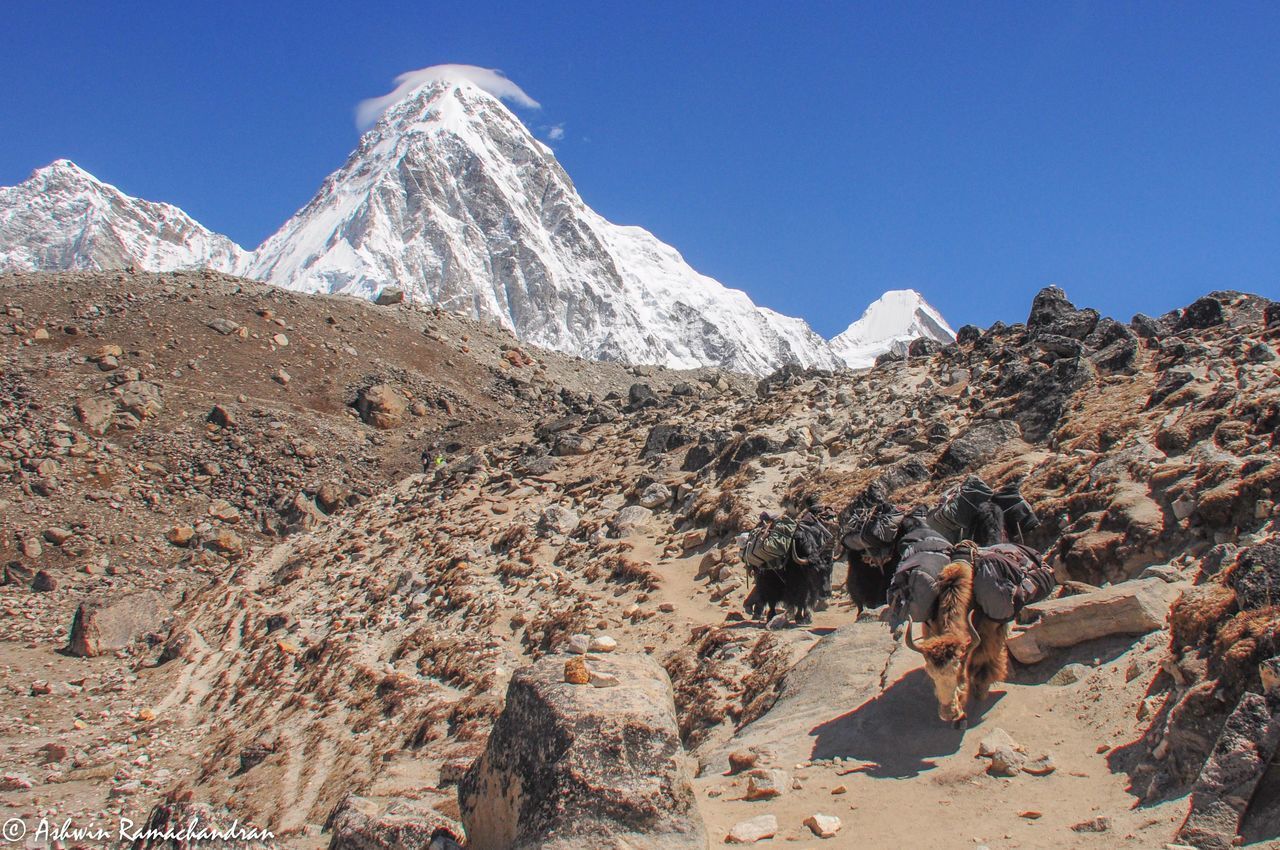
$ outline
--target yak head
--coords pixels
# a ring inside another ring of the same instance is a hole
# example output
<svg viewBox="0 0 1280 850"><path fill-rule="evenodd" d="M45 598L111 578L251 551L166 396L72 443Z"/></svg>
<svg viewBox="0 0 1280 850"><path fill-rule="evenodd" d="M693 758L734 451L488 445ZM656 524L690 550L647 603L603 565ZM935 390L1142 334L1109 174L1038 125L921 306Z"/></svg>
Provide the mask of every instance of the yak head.
<svg viewBox="0 0 1280 850"><path fill-rule="evenodd" d="M962 729L967 723L966 708L968 696L968 677L969 659L980 643L980 636L970 616L966 621L967 633L962 635L949 632L915 641L912 635L913 624L908 619L906 631L906 643L908 647L924 656L926 671L932 682L938 702L939 718Z"/></svg>

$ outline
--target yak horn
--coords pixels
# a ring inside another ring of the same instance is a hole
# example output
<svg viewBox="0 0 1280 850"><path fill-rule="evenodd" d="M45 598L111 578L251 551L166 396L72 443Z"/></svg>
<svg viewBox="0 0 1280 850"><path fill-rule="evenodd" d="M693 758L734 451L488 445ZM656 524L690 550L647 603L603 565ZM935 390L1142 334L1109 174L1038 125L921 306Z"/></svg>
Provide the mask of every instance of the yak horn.
<svg viewBox="0 0 1280 850"><path fill-rule="evenodd" d="M966 623L971 639L971 643L965 655L964 666L967 671L972 661L973 656L980 647L982 642L982 637L974 622L975 611L970 610L967 616Z"/></svg>
<svg viewBox="0 0 1280 850"><path fill-rule="evenodd" d="M906 620L905 639L906 646L913 651L923 654L923 650L917 647L914 641L912 633L913 627L913 623L909 616Z"/></svg>

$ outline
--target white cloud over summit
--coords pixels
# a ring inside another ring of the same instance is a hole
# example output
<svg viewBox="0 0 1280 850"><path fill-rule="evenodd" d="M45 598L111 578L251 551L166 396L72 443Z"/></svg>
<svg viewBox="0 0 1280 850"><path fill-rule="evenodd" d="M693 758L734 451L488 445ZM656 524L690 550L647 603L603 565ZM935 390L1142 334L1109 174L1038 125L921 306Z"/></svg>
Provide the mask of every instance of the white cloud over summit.
<svg viewBox="0 0 1280 850"><path fill-rule="evenodd" d="M386 95L361 101L356 110L356 124L362 130L373 124L388 108L402 100L422 86L436 81L452 81L469 83L496 97L530 109L540 109L541 105L498 69L487 69L476 66L457 64L442 64L403 73L395 78L396 87Z"/></svg>

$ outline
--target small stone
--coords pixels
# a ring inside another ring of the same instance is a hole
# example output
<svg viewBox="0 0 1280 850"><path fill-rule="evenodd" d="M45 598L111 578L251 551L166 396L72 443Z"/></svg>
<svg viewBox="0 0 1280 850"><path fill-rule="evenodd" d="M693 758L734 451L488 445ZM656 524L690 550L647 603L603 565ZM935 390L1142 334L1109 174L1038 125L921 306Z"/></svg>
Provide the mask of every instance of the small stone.
<svg viewBox="0 0 1280 850"><path fill-rule="evenodd" d="M588 670L584 659L581 656L568 659L565 663L564 672L564 681L569 684L584 685L590 683L590 674Z"/></svg>
<svg viewBox="0 0 1280 850"><path fill-rule="evenodd" d="M51 742L41 746L37 752L41 754L42 758L42 763L46 764L60 762L66 759L68 754L68 748L63 744L56 742Z"/></svg>
<svg viewBox="0 0 1280 850"><path fill-rule="evenodd" d="M848 789L846 785L841 784L833 788L830 793L833 795L842 795L847 793Z"/></svg>
<svg viewBox="0 0 1280 850"><path fill-rule="evenodd" d="M207 323L208 327L223 335L229 335L236 332L240 327L236 322L223 318L217 318Z"/></svg>
<svg viewBox="0 0 1280 850"><path fill-rule="evenodd" d="M184 525L177 525L170 528L166 534L166 538L170 544L180 547L186 547L190 545L195 536L195 529L190 526Z"/></svg>
<svg viewBox="0 0 1280 850"><path fill-rule="evenodd" d="M1044 776L1053 773L1056 769L1056 764L1051 754L1046 754L1037 758L1025 762L1021 767L1023 772L1036 776Z"/></svg>
<svg viewBox="0 0 1280 850"><path fill-rule="evenodd" d="M815 814L804 820L804 825L810 829L814 835L820 838L830 838L835 836L840 830L842 826L841 820L836 816L820 814Z"/></svg>
<svg viewBox="0 0 1280 850"><path fill-rule="evenodd" d="M776 768L756 768L749 773L745 799L749 801L772 799L783 795L790 786L790 778L786 771Z"/></svg>
<svg viewBox="0 0 1280 850"><path fill-rule="evenodd" d="M13 773L7 773L0 776L0 791L11 791L28 790L32 788L34 784L33 780L25 774Z"/></svg>
<svg viewBox="0 0 1280 850"><path fill-rule="evenodd" d="M663 602L658 607L658 611L662 613L673 613L675 610L675 604L668 602Z"/></svg>
<svg viewBox="0 0 1280 850"><path fill-rule="evenodd" d="M56 546L60 546L73 536L73 532L69 529L58 527L51 527L44 530L43 536L46 541Z"/></svg>
<svg viewBox="0 0 1280 850"><path fill-rule="evenodd" d="M211 409L207 417L207 421L214 425L223 428L230 428L235 426L236 422L236 418L233 412L226 407L220 404L215 404Z"/></svg>
<svg viewBox="0 0 1280 850"><path fill-rule="evenodd" d="M138 712L137 717L138 720L144 722L150 722L155 720L156 716L154 711L149 708L143 708Z"/></svg>
<svg viewBox="0 0 1280 850"><path fill-rule="evenodd" d="M1011 749L1017 751L1022 751L1022 747L1016 742L1008 732L1001 728L995 727L980 740L977 755L979 757L989 757L999 750L1004 749Z"/></svg>
<svg viewBox="0 0 1280 850"><path fill-rule="evenodd" d="M244 551L245 546L244 541L240 536L229 530L224 529L217 532L209 541L207 545L215 551L226 556L237 555Z"/></svg>
<svg viewBox="0 0 1280 850"><path fill-rule="evenodd" d="M756 767L759 760L759 754L751 751L734 751L729 754L728 758L730 774L736 774Z"/></svg>
<svg viewBox="0 0 1280 850"><path fill-rule="evenodd" d="M1102 833L1110 830L1112 823L1110 817L1101 815L1073 825L1069 829L1079 833Z"/></svg>
<svg viewBox="0 0 1280 850"><path fill-rule="evenodd" d="M1088 674L1090 668L1082 664L1074 663L1067 665L1060 669L1049 679L1047 684L1054 686L1066 686L1080 681L1084 676Z"/></svg>
<svg viewBox="0 0 1280 850"><path fill-rule="evenodd" d="M43 593L56 591L58 585L56 579L49 573L45 570L38 570L33 578L31 586L34 591Z"/></svg>
<svg viewBox="0 0 1280 850"><path fill-rule="evenodd" d="M590 684L594 687L599 688L616 687L621 683L618 677L613 674L597 670L589 670Z"/></svg>
<svg viewBox="0 0 1280 850"><path fill-rule="evenodd" d="M739 823L734 826L726 837L725 842L729 844L750 844L773 837L777 834L778 824L776 816L772 815L762 815Z"/></svg>
<svg viewBox="0 0 1280 850"><path fill-rule="evenodd" d="M1010 777L1015 776L1020 772L1026 762L1026 758L1023 754L1009 748L1002 748L991 754L987 774L995 776Z"/></svg>
<svg viewBox="0 0 1280 850"><path fill-rule="evenodd" d="M1019 813L1019 817L1031 820L1039 820L1042 816L1042 812L1035 810L1028 810Z"/></svg>
<svg viewBox="0 0 1280 850"><path fill-rule="evenodd" d="M283 386L288 384L291 380L289 373L282 369L278 369L272 376L272 379Z"/></svg>
<svg viewBox="0 0 1280 850"><path fill-rule="evenodd" d="M609 653L615 651L618 645L617 640L608 635L597 635L591 639L589 649L591 652L602 653Z"/></svg>
<svg viewBox="0 0 1280 850"><path fill-rule="evenodd" d="M570 637L566 648L568 652L576 654L585 654L589 651L591 641L589 636L584 634L575 634Z"/></svg>

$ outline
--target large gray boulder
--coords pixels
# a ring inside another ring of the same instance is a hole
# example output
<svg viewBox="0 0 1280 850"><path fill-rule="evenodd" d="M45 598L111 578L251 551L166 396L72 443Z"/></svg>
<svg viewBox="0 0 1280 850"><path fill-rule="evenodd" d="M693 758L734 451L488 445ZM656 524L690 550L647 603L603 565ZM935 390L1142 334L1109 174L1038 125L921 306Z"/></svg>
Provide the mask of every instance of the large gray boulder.
<svg viewBox="0 0 1280 850"><path fill-rule="evenodd" d="M76 610L71 627L67 650L69 654L84 657L93 657L125 647L146 633L159 631L169 613L162 597L157 593L146 591L123 596L110 601L95 599L86 600Z"/></svg>
<svg viewBox="0 0 1280 850"><path fill-rule="evenodd" d="M577 850L588 847L600 850L703 850L709 845L691 785L688 759L680 743L670 680L664 670L648 656L589 656L588 670L618 684L610 687L566 683L566 656L549 656L516 672L509 685L504 711L495 723L485 751L459 783L459 802L469 850Z"/></svg>
<svg viewBox="0 0 1280 850"><path fill-rule="evenodd" d="M1025 607L1022 617L1035 619L1029 627L1010 636L1008 643L1010 653L1020 662L1030 664L1044 659L1054 649L1064 648L1100 638L1119 635L1141 635L1164 627L1170 608L1186 585L1178 583L1170 584L1159 577L1125 582L1089 593L1047 600Z"/></svg>

